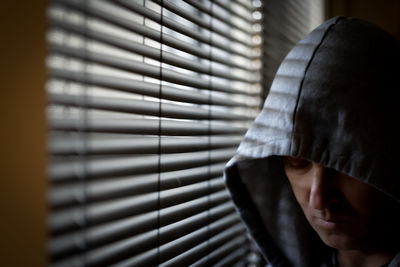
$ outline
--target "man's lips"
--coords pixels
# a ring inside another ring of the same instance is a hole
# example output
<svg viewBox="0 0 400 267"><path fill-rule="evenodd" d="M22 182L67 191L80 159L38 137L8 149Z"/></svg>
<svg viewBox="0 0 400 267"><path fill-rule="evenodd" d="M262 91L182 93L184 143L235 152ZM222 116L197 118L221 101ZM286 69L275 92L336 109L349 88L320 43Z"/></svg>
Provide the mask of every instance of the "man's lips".
<svg viewBox="0 0 400 267"><path fill-rule="evenodd" d="M325 218L315 217L315 219L327 222L336 223L346 222L348 220L344 218Z"/></svg>
<svg viewBox="0 0 400 267"><path fill-rule="evenodd" d="M349 219L349 215L344 212L333 212L329 210L326 209L321 211L319 210L315 210L311 212L312 218L315 219L324 221L329 222L341 222L348 221Z"/></svg>
<svg viewBox="0 0 400 267"><path fill-rule="evenodd" d="M348 219L347 218L337 217L314 217L314 222L320 227L327 230L334 230L339 231L344 229L343 227L348 223Z"/></svg>

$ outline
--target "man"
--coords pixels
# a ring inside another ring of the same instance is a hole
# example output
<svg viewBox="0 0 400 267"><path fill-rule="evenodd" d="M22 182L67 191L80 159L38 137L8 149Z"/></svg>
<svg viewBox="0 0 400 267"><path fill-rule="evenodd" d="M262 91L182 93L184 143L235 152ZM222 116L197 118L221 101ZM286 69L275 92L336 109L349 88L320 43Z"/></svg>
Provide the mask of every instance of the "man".
<svg viewBox="0 0 400 267"><path fill-rule="evenodd" d="M225 174L226 182L232 198L248 229L270 266L341 266L400 266L400 175L397 167L400 162L400 131L398 126L400 115L399 105L400 97L400 47L398 42L388 34L370 23L352 18L336 17L322 24L294 47L282 63L276 75L263 109L246 135L238 150L238 154L229 162Z"/></svg>

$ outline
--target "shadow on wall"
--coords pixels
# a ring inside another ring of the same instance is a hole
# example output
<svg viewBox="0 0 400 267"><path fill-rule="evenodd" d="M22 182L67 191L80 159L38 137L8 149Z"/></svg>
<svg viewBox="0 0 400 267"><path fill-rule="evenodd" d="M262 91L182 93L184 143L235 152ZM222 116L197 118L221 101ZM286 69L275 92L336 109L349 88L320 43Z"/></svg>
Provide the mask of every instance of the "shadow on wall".
<svg viewBox="0 0 400 267"><path fill-rule="evenodd" d="M387 31L400 40L400 1L396 0L374 1L376 0L330 0L328 4L328 13L329 17L341 15L352 17L357 17L371 22L379 26Z"/></svg>
<svg viewBox="0 0 400 267"><path fill-rule="evenodd" d="M263 68L262 72L263 80L263 93L262 97L265 98L268 92L276 72L281 62L293 46L313 29L325 21L326 15L326 0L306 0L300 1L282 0L278 1L274 0L264 0L262 9L263 15L263 56L262 60Z"/></svg>

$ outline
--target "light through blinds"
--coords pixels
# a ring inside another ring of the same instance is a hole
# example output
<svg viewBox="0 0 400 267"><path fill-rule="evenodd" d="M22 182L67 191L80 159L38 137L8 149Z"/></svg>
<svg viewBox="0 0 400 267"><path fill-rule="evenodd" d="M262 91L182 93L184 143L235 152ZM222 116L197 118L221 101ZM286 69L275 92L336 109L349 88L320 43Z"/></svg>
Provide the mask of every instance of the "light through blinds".
<svg viewBox="0 0 400 267"><path fill-rule="evenodd" d="M255 15L258 2L247 0L184 1L162 0L55 0L50 3L48 14L51 27L48 32L49 55L47 59L49 79L47 84L50 164L48 172L50 181L49 199L50 213L48 220L50 236L48 247L51 266L229 266L245 263L251 250L244 227L236 214L224 186L222 172L225 164L233 155L244 133L258 112L260 105L261 28Z"/></svg>

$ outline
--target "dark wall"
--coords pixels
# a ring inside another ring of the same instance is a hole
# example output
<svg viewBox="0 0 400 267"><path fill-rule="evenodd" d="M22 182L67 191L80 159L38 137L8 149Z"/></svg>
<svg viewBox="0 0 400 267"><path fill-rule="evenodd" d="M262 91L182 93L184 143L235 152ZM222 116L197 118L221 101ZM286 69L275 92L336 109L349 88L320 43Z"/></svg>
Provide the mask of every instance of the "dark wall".
<svg viewBox="0 0 400 267"><path fill-rule="evenodd" d="M386 0L382 1L370 0L329 0L328 3L328 16L331 17L339 15L352 16L367 20L376 24L390 33L400 40L400 0Z"/></svg>
<svg viewBox="0 0 400 267"><path fill-rule="evenodd" d="M262 74L263 100L267 95L276 72L281 62L292 47L308 33L310 29L310 6L308 1L272 0L264 0L262 8L263 17L262 21L263 27L263 37Z"/></svg>
<svg viewBox="0 0 400 267"><path fill-rule="evenodd" d="M45 213L46 209L45 192L46 183L45 172L45 97L44 85L45 81L45 34L46 22L45 18L46 6L46 0L25 0L21 1L9 0L2 0L0 8L0 39L1 53L0 74L1 84L0 95L1 99L0 114L1 129L0 134L1 145L0 162L0 208L0 266L45 266L46 262L45 245Z"/></svg>

